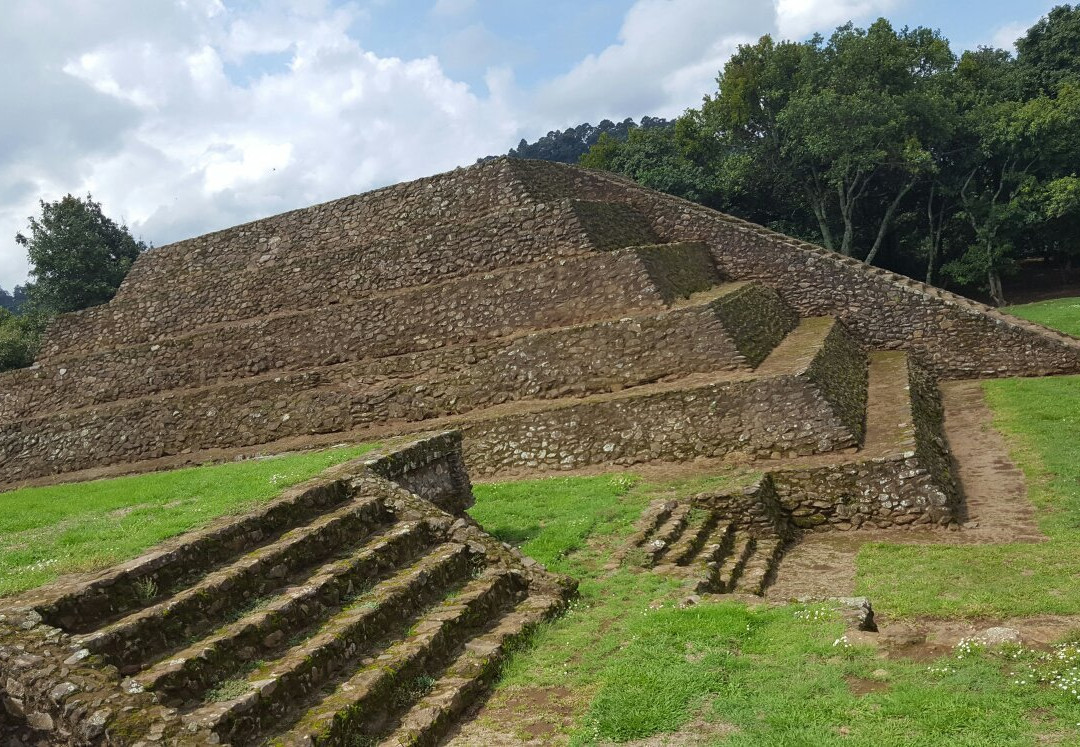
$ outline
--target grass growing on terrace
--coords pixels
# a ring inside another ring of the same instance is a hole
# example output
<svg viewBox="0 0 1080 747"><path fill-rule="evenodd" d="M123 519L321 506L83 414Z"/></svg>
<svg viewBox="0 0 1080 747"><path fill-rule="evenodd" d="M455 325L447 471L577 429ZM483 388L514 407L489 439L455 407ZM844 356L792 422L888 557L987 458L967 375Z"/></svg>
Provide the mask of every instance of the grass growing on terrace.
<svg viewBox="0 0 1080 747"><path fill-rule="evenodd" d="M580 580L580 596L568 613L537 632L532 646L514 655L490 704L474 728L505 732L507 723L520 731L516 736L549 744L610 744L668 734L669 742L649 741L641 744L806 745L1032 745L1045 738L1071 744L1080 714L1077 698L1048 687L1016 684L1008 674L1013 663L976 653L935 663L878 659L873 651L850 646L840 639L845 625L830 610L802 606L752 607L732 601L681 608L686 591L670 578L627 566L613 568L612 557L631 532L633 523L651 498L694 494L704 488L700 483L647 484L619 475L477 486L473 514L489 530L557 571L571 574ZM743 477L729 476L713 482L737 484Z"/></svg>
<svg viewBox="0 0 1080 747"><path fill-rule="evenodd" d="M1011 544L968 546L908 546L884 544L869 544L859 553L859 592L870 596L876 608L894 616L972 617L1002 617L1047 614L1080 614L1080 586L1075 581L1080 575L1080 377L1066 376L1035 379L1007 379L986 381L983 386L994 415L995 426L1007 435L1013 457L1026 475L1030 499L1037 509L1040 526L1051 540L1040 544Z"/></svg>
<svg viewBox="0 0 1080 747"><path fill-rule="evenodd" d="M80 483L22 489L0 494L0 597L50 582L62 574L97 570L131 558L155 544L227 514L242 513L334 465L356 457L374 448L372 444L315 452Z"/></svg>
<svg viewBox="0 0 1080 747"><path fill-rule="evenodd" d="M1080 337L1080 298L1071 298L1057 299L1008 307L1003 310L1016 316L1048 326L1074 336Z"/></svg>

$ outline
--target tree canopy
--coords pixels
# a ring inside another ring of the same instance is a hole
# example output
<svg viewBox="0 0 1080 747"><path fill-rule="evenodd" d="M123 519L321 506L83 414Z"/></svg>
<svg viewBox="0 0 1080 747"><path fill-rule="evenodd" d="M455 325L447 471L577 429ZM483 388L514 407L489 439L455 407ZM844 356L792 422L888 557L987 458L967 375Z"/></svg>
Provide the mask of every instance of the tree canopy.
<svg viewBox="0 0 1080 747"><path fill-rule="evenodd" d="M716 89L662 132L632 132L625 140L600 137L580 163L620 172L642 183L820 243L843 254L935 282L947 282L984 292L998 304L1004 301L1001 278L1034 255L1067 264L1080 254L1080 137L1080 5L1054 8L1018 41L1018 54L986 47L956 55L941 33L921 27L897 29L883 18L864 29L846 23L827 38L816 36L805 42L776 41L770 35L740 47L718 75Z"/></svg>
<svg viewBox="0 0 1080 747"><path fill-rule="evenodd" d="M29 235L17 234L14 240L26 249L31 263L31 281L28 285L28 297L32 308L49 313L63 313L105 303L111 299L136 258L147 246L133 238L127 228L104 215L100 204L93 201L92 196L77 198L69 194L56 202L40 202L42 212L40 218L29 217Z"/></svg>
<svg viewBox="0 0 1080 747"><path fill-rule="evenodd" d="M15 241L27 250L31 265L30 280L25 286L16 286L14 294L0 289L0 371L27 366L33 362L43 331L54 315L105 303L113 297L134 261L147 245L133 238L127 228L107 217L92 196L77 198L69 194L54 202L41 201L41 216L29 218L28 234L16 234Z"/></svg>

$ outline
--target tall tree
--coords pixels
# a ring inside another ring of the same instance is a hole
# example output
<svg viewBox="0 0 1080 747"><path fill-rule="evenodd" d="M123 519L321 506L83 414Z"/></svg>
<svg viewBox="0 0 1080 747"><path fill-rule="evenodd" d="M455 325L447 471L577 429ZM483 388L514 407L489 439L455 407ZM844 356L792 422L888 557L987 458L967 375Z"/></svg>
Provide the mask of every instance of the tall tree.
<svg viewBox="0 0 1080 747"><path fill-rule="evenodd" d="M1080 79L1080 4L1075 6L1063 5L1055 7L1031 28L1017 41L1018 59L1024 79L1032 95L1055 95L1063 83L1069 80Z"/></svg>
<svg viewBox="0 0 1080 747"><path fill-rule="evenodd" d="M133 238L127 228L104 215L100 205L89 196L77 199L70 194L55 202L40 201L42 212L40 218L29 217L29 234L16 234L16 242L26 248L31 264L31 281L27 288L30 304L36 310L52 314L73 311L104 303L111 299L136 258L147 247L144 243Z"/></svg>

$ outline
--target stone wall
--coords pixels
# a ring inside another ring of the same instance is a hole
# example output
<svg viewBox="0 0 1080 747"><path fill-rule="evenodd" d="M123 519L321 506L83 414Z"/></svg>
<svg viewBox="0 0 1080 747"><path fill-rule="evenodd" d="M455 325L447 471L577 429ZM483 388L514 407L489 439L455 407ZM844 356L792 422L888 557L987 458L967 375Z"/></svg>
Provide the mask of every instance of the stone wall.
<svg viewBox="0 0 1080 747"><path fill-rule="evenodd" d="M7 480L21 480L89 467L163 457L193 450L247 447L293 436L347 431L376 426L397 426L452 415L523 399L547 399L609 392L697 372L748 369L725 330L726 313L739 306L723 295L706 304L681 307L670 311L538 332L498 341L323 368L307 372L270 374L228 383L34 417L11 417L0 428L0 452ZM748 308L770 308L756 294L739 294ZM71 395L56 406L73 406L77 396ZM92 392L87 386L77 393L86 395Z"/></svg>
<svg viewBox="0 0 1080 747"><path fill-rule="evenodd" d="M959 495L943 429L943 409L935 380L928 368L909 355L905 356L909 393L896 392L894 396L907 398L908 417L902 427L893 452L878 456L860 456L819 466L774 471L770 473L782 504L797 527L822 531L830 529L848 530L866 526L882 528L930 524L946 525L955 522Z"/></svg>
<svg viewBox="0 0 1080 747"><path fill-rule="evenodd" d="M908 355L908 377L912 411L912 424L914 428L917 460L926 470L934 483L946 497L948 514L955 515L961 500L953 462L944 430L945 413L940 390L935 377L929 367L915 355Z"/></svg>
<svg viewBox="0 0 1080 747"><path fill-rule="evenodd" d="M868 373L867 358L842 323L836 323L826 338L822 353L816 356L807 372L807 377L817 390L821 392L841 421L855 436L860 443L865 433L866 424Z"/></svg>
<svg viewBox="0 0 1080 747"><path fill-rule="evenodd" d="M758 366L790 331L794 330L799 321L797 313L779 297L774 290L763 284L748 283L719 300L720 312L724 320L724 326L733 339L737 348L752 368Z"/></svg>
<svg viewBox="0 0 1080 747"><path fill-rule="evenodd" d="M628 465L649 461L686 461L701 457L718 457L735 452L761 458L795 457L854 447L858 441L832 411L826 399L799 375L758 378L750 376L734 380L625 397L605 396L551 410L523 413L463 425L466 461L471 473L481 475L520 471L570 470L601 463Z"/></svg>
<svg viewBox="0 0 1080 747"><path fill-rule="evenodd" d="M25 410L27 402L38 402L90 391L95 401L107 401L215 383L275 371L294 371L348 361L392 355L500 337L525 330L567 325L665 306L655 284L665 282L654 250L648 270L634 248L605 254L589 255L536 267L520 268L402 291L378 298L207 329L181 337L42 364L34 368L0 375L0 400L14 402L2 410ZM683 268L690 257L703 255L700 245L671 246L672 267ZM698 280L699 287L715 281L715 275Z"/></svg>
<svg viewBox="0 0 1080 747"><path fill-rule="evenodd" d="M771 472L781 502L797 527L819 531L834 529L844 531L866 527L887 528L897 526L935 524L946 525L955 521L954 504L912 452L890 456L832 464L810 469Z"/></svg>
<svg viewBox="0 0 1080 747"><path fill-rule="evenodd" d="M587 224L578 218L575 201L563 201L485 215L466 223L438 226L412 237L369 235L342 237L309 246L271 239L264 253L247 265L234 271L182 273L163 286L146 287L145 283L110 303L58 318L49 328L39 359L151 341L207 326L284 312L318 308L368 297L374 294L523 265L548 262L602 249L609 250L656 243L656 236L628 206L618 205L607 213L591 209Z"/></svg>
<svg viewBox="0 0 1080 747"><path fill-rule="evenodd" d="M781 503L771 475L764 475L753 484L742 489L731 491L714 491L698 494L691 499L694 506L719 512L725 520L734 523L738 529L745 530L758 537L778 537L784 540L791 540L796 532L789 515Z"/></svg>
<svg viewBox="0 0 1080 747"><path fill-rule="evenodd" d="M733 280L756 280L771 286L802 316L833 315L842 319L863 346L917 351L936 375L951 379L985 376L1035 376L1080 372L1080 340L1007 315L981 304L864 263L677 198L653 192L615 175L538 162L512 162L510 166L536 199L552 200L570 194L589 199L629 202L652 220L655 230L672 240L680 238L707 242L723 275Z"/></svg>
<svg viewBox="0 0 1080 747"><path fill-rule="evenodd" d="M352 403L346 408L355 415L369 411L371 416L352 420L355 426L371 421L430 417L432 413L448 414L519 398L545 398L596 393L647 383L675 374L748 367L726 331L731 316L766 313L770 308L768 295L739 293L733 301L725 294L704 305L691 305L666 311L537 332L475 344L449 347L334 365L296 373L278 372L191 390L174 391L154 399L154 406L187 417L192 413L238 423L248 421L247 412L270 404L278 416L286 414L292 401L303 401L306 391L323 387L336 387ZM52 414L107 404L121 395L139 395L138 388L120 392L109 387L120 382L94 375L84 377L82 368L59 374L57 367L46 364L9 375L9 389L0 393L0 422L43 420ZM123 409L137 403L121 402L114 406ZM366 398L372 405L366 409L360 404ZM142 429L159 427L148 421ZM314 422L305 427L320 429Z"/></svg>
<svg viewBox="0 0 1080 747"><path fill-rule="evenodd" d="M462 440L460 432L452 431L422 437L408 443L384 449L374 454L365 455L361 463L366 469L399 485L409 492L421 497L450 514L461 515L474 504L471 482L465 468L461 450Z"/></svg>

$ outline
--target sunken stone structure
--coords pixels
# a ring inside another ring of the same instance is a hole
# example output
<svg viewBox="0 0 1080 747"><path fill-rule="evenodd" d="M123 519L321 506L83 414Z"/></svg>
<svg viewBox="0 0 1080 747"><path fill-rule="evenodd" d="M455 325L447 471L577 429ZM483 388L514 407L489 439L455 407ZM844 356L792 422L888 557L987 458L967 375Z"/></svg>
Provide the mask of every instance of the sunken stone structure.
<svg viewBox="0 0 1080 747"><path fill-rule="evenodd" d="M24 594L0 610L0 693L5 715L60 745L279 745L434 744L488 685L510 646L564 607L573 585L489 537L469 520L470 476L487 478L647 463L734 459L757 467L751 485L650 507L623 557L684 576L699 593L763 593L789 543L803 533L954 524L960 503L937 390L940 379L1080 373L1080 342L957 296L606 174L550 163L503 159L269 218L150 251L140 257L112 302L55 320L33 368L0 375L0 486L12 487L353 442L383 442L385 451L340 467L247 516L219 521L114 569Z"/></svg>

